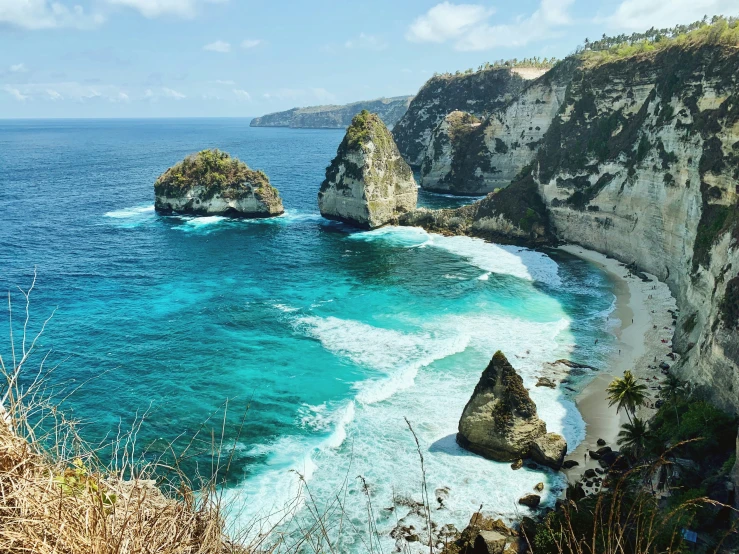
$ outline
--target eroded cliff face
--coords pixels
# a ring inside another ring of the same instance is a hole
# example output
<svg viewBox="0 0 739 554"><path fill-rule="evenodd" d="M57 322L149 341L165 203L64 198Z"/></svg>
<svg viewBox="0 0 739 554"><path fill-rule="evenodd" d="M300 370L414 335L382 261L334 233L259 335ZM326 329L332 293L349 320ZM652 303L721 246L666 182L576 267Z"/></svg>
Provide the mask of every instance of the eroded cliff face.
<svg viewBox="0 0 739 554"><path fill-rule="evenodd" d="M454 149L450 156L445 156L445 150L433 147L440 143L455 142L454 137L450 137L450 126L444 121L434 129L422 158L422 168L433 168L430 180L423 176L421 186L432 190L441 189L454 194L485 194L508 185L535 157L539 146L553 119L561 107L570 81L579 64L576 60L566 60L524 86L519 93L506 102L492 107L483 123L462 136L465 145Z"/></svg>
<svg viewBox="0 0 739 554"><path fill-rule="evenodd" d="M675 370L679 376L706 390L721 407L739 412L739 135L739 50L727 46L674 47L589 67L578 61L557 75L557 68L522 91L527 103L515 100L476 131L482 133L508 113L524 106L549 106L554 112L550 121L535 124L528 119L544 112L508 119L504 140L530 136L531 128L547 129L535 143L529 163L508 187L471 206L456 210L417 210L400 221L434 230L539 244L547 239L578 243L655 274L669 285L680 307L673 347L683 355ZM561 76L558 87L543 88L543 80ZM540 232L526 233L532 218ZM489 163L500 159L488 148ZM536 194L523 195L534 187ZM537 105L536 89L542 94Z"/></svg>
<svg viewBox="0 0 739 554"><path fill-rule="evenodd" d="M680 376L708 390L720 406L739 411L739 334L736 321L731 321L731 284L739 271L739 117L738 52L732 48L706 46L689 49L674 47L653 55L645 55L578 71L540 149L532 172L559 240L578 243L636 265L668 283L680 306L673 347L684 356L676 370Z"/></svg>
<svg viewBox="0 0 739 554"><path fill-rule="evenodd" d="M432 133L447 115L456 110L470 113L478 117L482 117L502 107L519 94L528 82L544 73L543 69L492 68L473 73L460 75L441 75L433 77L423 86L393 130L393 136L404 159L413 167L421 167L425 152L431 141Z"/></svg>
<svg viewBox="0 0 739 554"><path fill-rule="evenodd" d="M418 191L411 169L401 157L389 131L377 115L363 111L355 117L338 149L336 157L326 171L326 178L319 189L318 200L320 212L326 218L343 221L362 228L375 228L397 220L400 215L415 209Z"/></svg>
<svg viewBox="0 0 739 554"><path fill-rule="evenodd" d="M420 186L425 189L440 192L456 192L458 180L457 173L465 169L458 166L457 161L465 158L464 154L469 148L470 138L475 130L481 125L480 119L469 113L460 111L453 111L444 118L435 131L425 154L421 169L421 179ZM471 191L472 187L467 190Z"/></svg>

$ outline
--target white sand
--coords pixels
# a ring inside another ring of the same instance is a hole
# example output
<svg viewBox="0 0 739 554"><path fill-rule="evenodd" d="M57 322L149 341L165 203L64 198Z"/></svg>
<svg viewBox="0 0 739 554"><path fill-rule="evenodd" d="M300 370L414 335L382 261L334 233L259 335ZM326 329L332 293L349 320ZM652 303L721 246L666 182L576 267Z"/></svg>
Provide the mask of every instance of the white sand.
<svg viewBox="0 0 739 554"><path fill-rule="evenodd" d="M676 304L666 284L659 282L654 276L646 274L653 282L644 282L638 277L632 276L622 263L597 252L573 245L565 245L561 249L595 264L615 278L616 284L616 308L611 317L620 319L621 325L615 331L618 341L618 350L606 372L598 375L582 392L575 401L586 423L586 438L567 458L578 461L580 465L565 471L571 482L578 480L587 468L600 466L594 460L584 457L588 450L598 450L597 440L601 438L616 451L617 447L616 441L620 426L629 420L624 411L617 415L616 407L608 407L606 389L614 377L621 377L626 370L630 370L641 380L649 386L650 406L657 400L659 382L664 377L658 367L660 362L665 361L671 366L674 362L666 356L672 349L673 323L672 316L667 310L676 310ZM639 411L639 417L648 417L655 412L646 406Z"/></svg>

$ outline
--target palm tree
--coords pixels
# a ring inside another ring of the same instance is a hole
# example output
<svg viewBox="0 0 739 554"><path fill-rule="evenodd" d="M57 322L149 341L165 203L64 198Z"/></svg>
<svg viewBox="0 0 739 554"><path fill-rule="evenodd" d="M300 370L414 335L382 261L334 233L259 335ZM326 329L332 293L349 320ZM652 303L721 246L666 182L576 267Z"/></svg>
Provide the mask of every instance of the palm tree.
<svg viewBox="0 0 739 554"><path fill-rule="evenodd" d="M635 414L636 408L644 404L646 397L647 386L637 382L632 373L627 370L624 374L623 378L617 378L612 381L607 390L609 401L609 406L617 405L617 413L624 407L631 423L633 423L632 414Z"/></svg>
<svg viewBox="0 0 739 554"><path fill-rule="evenodd" d="M672 403L674 408L678 427L680 426L678 409L677 408L677 402L685 393L685 385L673 375L668 375L667 380L662 385L659 395L664 399Z"/></svg>
<svg viewBox="0 0 739 554"><path fill-rule="evenodd" d="M626 453L637 459L641 459L644 455L650 445L652 434L648 428L646 422L638 417L634 417L633 422L624 424L618 435L617 443L622 448L622 452Z"/></svg>

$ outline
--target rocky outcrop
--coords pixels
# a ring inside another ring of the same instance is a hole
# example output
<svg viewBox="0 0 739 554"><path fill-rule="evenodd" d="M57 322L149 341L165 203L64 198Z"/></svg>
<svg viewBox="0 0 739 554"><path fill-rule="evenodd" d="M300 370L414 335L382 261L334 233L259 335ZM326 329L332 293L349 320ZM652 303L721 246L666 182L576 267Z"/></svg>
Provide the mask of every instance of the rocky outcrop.
<svg viewBox="0 0 739 554"><path fill-rule="evenodd" d="M173 213L199 215L223 215L233 217L258 218L278 216L284 212L279 192L271 185L265 172L252 170L244 163L218 150L204 150L187 158L170 168L157 179L154 185L155 197L155 208L157 212L167 214Z"/></svg>
<svg viewBox="0 0 739 554"><path fill-rule="evenodd" d="M364 228L374 228L396 221L399 216L415 209L418 191L411 169L401 157L390 133L377 115L364 111L355 117L337 151L337 155L326 170L326 178L319 189L318 200L320 211L324 217L342 221Z"/></svg>
<svg viewBox="0 0 739 554"><path fill-rule="evenodd" d="M520 498L518 501L519 504L526 506L532 509L536 509L539 505L541 501L541 497L539 495L531 493L533 494L527 494Z"/></svg>
<svg viewBox="0 0 739 554"><path fill-rule="evenodd" d="M467 152L470 147L469 140L473 131L481 125L480 119L469 113L460 111L454 111L447 115L434 131L421 167L421 177L420 186L425 189L445 193L456 193L461 180L456 177L460 171L464 172L464 168L458 167L458 162L467 158L462 154ZM469 195L473 193L468 186L466 191Z"/></svg>
<svg viewBox="0 0 739 554"><path fill-rule="evenodd" d="M514 554L520 552L524 542L518 531L508 527L502 520L489 517L478 512L472 516L468 526L460 534L459 531L452 542L445 541L441 554Z"/></svg>
<svg viewBox="0 0 739 554"><path fill-rule="evenodd" d="M567 452L567 444L565 439L561 435L554 433L548 433L534 440L531 446L530 454L532 459L537 462L557 470L561 469Z"/></svg>
<svg viewBox="0 0 739 554"><path fill-rule="evenodd" d="M513 185L490 194L484 199L473 204L455 209L432 210L426 209L419 209L402 216L399 220L400 225L419 226L429 231L444 234L475 236L504 244L522 244L540 246L550 245L556 243L553 227L550 222L546 206L539 194L536 183L533 179L524 179Z"/></svg>
<svg viewBox="0 0 739 554"><path fill-rule="evenodd" d="M254 118L250 121L250 126L255 127L325 128L338 129L347 128L356 114L364 110L377 114L387 126L392 128L405 113L414 96L401 96L390 98L382 98L374 100L356 102L345 105L329 105L295 108L282 112L277 112Z"/></svg>
<svg viewBox="0 0 739 554"><path fill-rule="evenodd" d="M510 364L502 352L497 351L484 372L461 416L457 441L463 448L497 461L512 461L528 456L533 442L546 433L546 425L537 415L536 406L525 387L521 378Z"/></svg>
<svg viewBox="0 0 739 554"><path fill-rule="evenodd" d="M479 117L483 117L505 105L522 91L528 81L541 75L546 70L529 68L509 68L505 67L484 69L473 73L436 75L423 86L410 104L407 111L394 127L393 134L399 149L405 160L413 167L420 167L423 161L424 154L431 141L432 133L447 115L456 110L464 111Z"/></svg>

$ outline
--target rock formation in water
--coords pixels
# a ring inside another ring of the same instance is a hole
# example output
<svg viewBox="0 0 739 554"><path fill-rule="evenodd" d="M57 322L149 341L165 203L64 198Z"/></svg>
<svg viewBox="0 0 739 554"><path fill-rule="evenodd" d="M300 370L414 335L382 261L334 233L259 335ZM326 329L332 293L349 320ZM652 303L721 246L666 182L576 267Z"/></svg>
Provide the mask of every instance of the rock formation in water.
<svg viewBox="0 0 739 554"><path fill-rule="evenodd" d="M309 128L344 129L348 127L356 114L364 110L376 113L387 126L392 128L405 113L414 96L401 96L390 98L382 98L374 100L356 102L345 105L326 105L301 108L295 108L282 112L273 113L251 119L251 127L276 127Z"/></svg>
<svg viewBox="0 0 739 554"><path fill-rule="evenodd" d="M271 185L265 172L252 170L244 163L218 150L205 150L189 156L162 174L154 184L156 212L167 214L172 213L199 215L224 215L232 217L257 218L277 216L284 212L279 192Z"/></svg>
<svg viewBox="0 0 739 554"><path fill-rule="evenodd" d="M466 155L484 158L477 166L451 160L448 170L458 182L449 186L464 191L466 180L480 177L492 187L512 178L510 186L471 206L453 210L418 210L400 218L402 223L447 233L462 233L498 241L538 245L560 241L576 243L636 266L666 282L677 299L679 311L672 347L682 356L673 369L679 377L707 391L718 405L739 412L739 159L739 53L734 46L707 43L676 44L629 57L601 58L596 55L569 58L527 86L519 96L488 117L472 134L479 134L487 146L484 151L474 145ZM487 174L484 167L487 163L502 172ZM467 174L450 171L454 167L471 168Z"/></svg>
<svg viewBox="0 0 739 554"><path fill-rule="evenodd" d="M484 69L473 73L436 75L423 86L410 104L407 111L394 127L393 135L404 158L414 167L421 167L424 154L431 141L432 133L447 115L456 110L467 112L479 117L483 117L506 104L520 93L528 81L543 74L547 69L497 67Z"/></svg>
<svg viewBox="0 0 739 554"><path fill-rule="evenodd" d="M318 201L321 214L326 218L343 221L364 228L374 228L396 221L400 215L415 209L418 191L411 169L401 157L389 131L377 115L364 111L355 117L337 151L337 155L326 170L326 177L319 190Z"/></svg>
<svg viewBox="0 0 739 554"><path fill-rule="evenodd" d="M481 378L465 408L459 422L457 441L463 448L497 461L512 461L529 456L533 441L546 434L546 425L537 415L536 405L531 399L521 379L502 352L498 351L482 374Z"/></svg>

